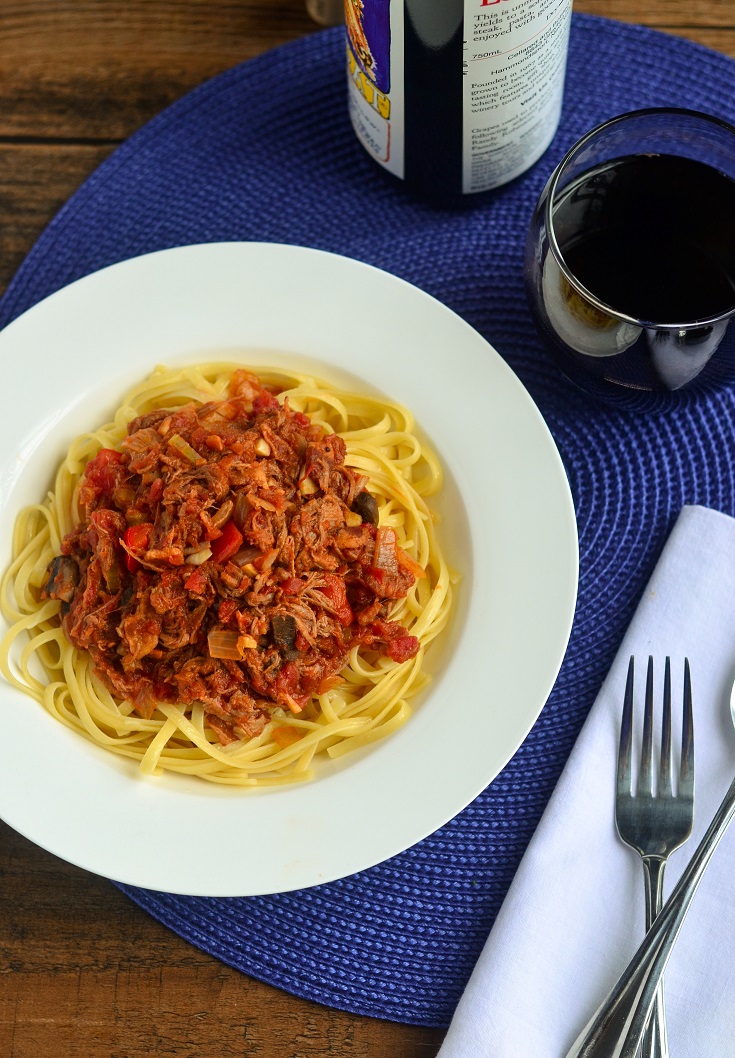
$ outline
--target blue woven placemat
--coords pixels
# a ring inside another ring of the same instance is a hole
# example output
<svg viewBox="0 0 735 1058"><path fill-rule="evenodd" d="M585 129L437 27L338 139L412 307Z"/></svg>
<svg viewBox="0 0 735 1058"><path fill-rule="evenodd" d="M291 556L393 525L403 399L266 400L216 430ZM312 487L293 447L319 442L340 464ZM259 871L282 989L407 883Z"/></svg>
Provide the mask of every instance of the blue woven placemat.
<svg viewBox="0 0 735 1058"><path fill-rule="evenodd" d="M446 1025L533 830L612 658L671 524L683 503L701 503L735 514L735 393L704 397L657 417L635 417L589 403L552 368L529 319L522 287L522 249L533 206L553 165L580 134L609 116L640 107L674 105L705 110L735 122L735 62L689 42L594 17L574 15L565 105L559 133L541 163L481 209L453 213L434 210L412 201L377 178L351 133L346 113L341 30L327 30L257 58L210 81L158 116L111 156L60 212L25 260L0 305L0 327L55 289L93 270L144 252L194 242L252 239L301 244L346 254L396 273L444 301L489 339L529 388L553 432L570 478L578 516L581 568L578 609L567 655L549 702L523 746L496 781L456 819L418 845L382 865L335 883L291 894L245 899L185 898L123 887L133 900L183 937L233 966L298 995L362 1014L430 1025Z"/></svg>

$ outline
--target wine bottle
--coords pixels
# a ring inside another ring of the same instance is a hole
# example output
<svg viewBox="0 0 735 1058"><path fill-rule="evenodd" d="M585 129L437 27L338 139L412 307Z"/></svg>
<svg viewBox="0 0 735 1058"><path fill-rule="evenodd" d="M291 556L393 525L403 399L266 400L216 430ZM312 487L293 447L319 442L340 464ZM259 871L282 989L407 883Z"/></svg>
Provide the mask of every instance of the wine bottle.
<svg viewBox="0 0 735 1058"><path fill-rule="evenodd" d="M354 131L367 152L383 169L418 194L439 202L474 201L476 196L505 184L527 170L547 150L558 125L561 109L572 0L345 0L349 111Z"/></svg>

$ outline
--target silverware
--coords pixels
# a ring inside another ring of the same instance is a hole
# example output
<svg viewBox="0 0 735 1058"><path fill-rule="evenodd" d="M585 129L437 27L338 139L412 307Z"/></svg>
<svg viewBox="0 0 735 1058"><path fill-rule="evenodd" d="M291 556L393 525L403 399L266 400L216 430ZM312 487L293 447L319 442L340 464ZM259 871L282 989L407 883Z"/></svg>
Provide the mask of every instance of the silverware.
<svg viewBox="0 0 735 1058"><path fill-rule="evenodd" d="M735 814L735 779L727 792L708 829L674 889L624 972L564 1058L634 1058L655 1000L656 992L670 954L695 892L714 851ZM735 726L735 686L730 699L731 717Z"/></svg>
<svg viewBox="0 0 735 1058"><path fill-rule="evenodd" d="M643 731L636 790L632 789L632 749L634 660L631 656L626 681L618 758L615 819L619 837L641 855L644 875L646 907L646 931L650 928L663 903L663 881L666 862L670 854L682 845L691 834L694 809L694 754L691 685L689 663L685 658L680 762L676 792L672 783L671 706L671 670L669 657L665 660L661 725L661 743L657 787L654 794L653 737L654 720L653 691L653 657L648 658L644 705ZM643 1038L641 1058L668 1058L668 1053L662 980L657 991L655 1004Z"/></svg>

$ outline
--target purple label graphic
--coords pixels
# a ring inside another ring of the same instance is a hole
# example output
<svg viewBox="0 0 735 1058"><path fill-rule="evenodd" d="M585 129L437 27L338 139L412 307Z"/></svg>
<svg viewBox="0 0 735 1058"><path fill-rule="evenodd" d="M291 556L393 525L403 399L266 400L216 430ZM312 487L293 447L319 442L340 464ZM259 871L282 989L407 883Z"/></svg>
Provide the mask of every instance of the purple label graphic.
<svg viewBox="0 0 735 1058"><path fill-rule="evenodd" d="M345 19L349 41L354 55L361 69L380 91L387 94L390 90L390 0L345 0Z"/></svg>

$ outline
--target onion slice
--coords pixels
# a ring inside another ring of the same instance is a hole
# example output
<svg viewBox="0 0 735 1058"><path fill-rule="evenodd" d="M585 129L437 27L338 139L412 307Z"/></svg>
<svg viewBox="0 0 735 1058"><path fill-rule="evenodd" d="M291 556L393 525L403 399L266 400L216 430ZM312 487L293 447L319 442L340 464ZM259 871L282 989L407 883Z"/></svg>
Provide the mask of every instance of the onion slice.
<svg viewBox="0 0 735 1058"><path fill-rule="evenodd" d="M178 434L174 434L168 439L168 443L175 448L194 465L198 465L207 461L189 444L185 439Z"/></svg>
<svg viewBox="0 0 735 1058"><path fill-rule="evenodd" d="M233 630L219 629L209 631L208 638L208 647L210 656L214 658L233 660L241 660L241 655L238 646L239 633Z"/></svg>

